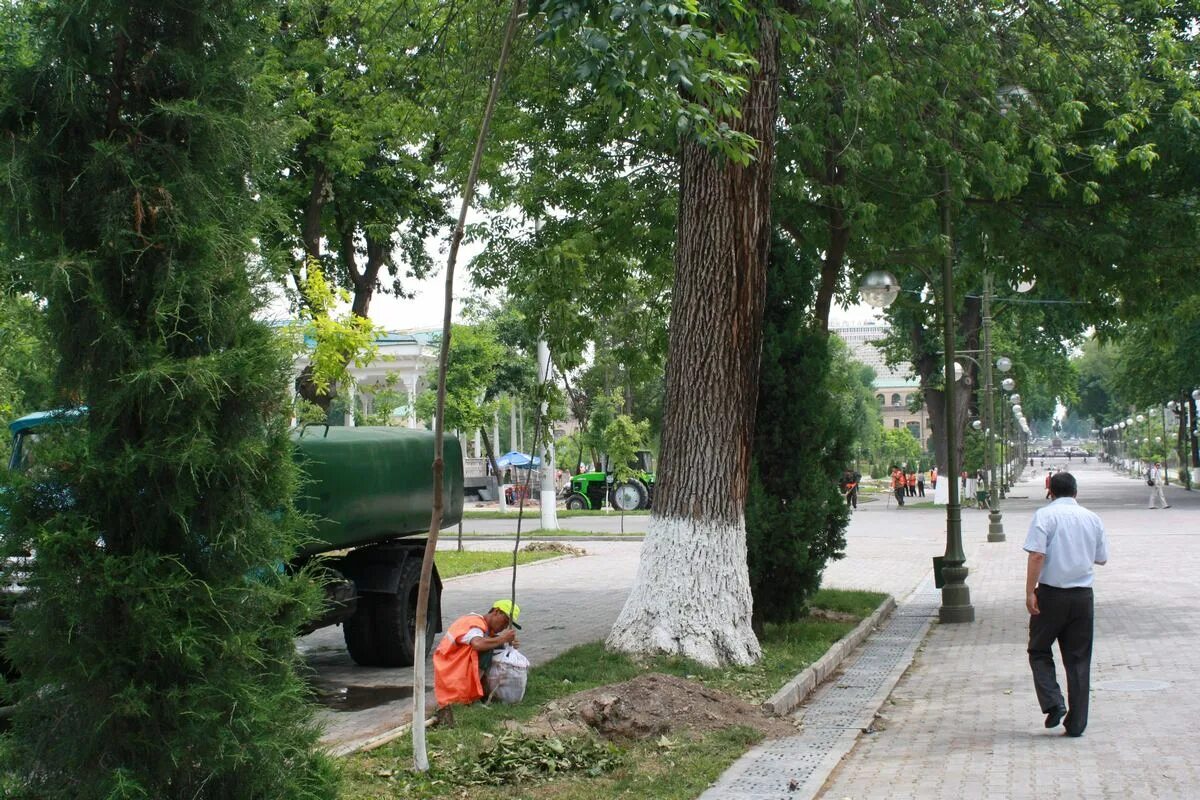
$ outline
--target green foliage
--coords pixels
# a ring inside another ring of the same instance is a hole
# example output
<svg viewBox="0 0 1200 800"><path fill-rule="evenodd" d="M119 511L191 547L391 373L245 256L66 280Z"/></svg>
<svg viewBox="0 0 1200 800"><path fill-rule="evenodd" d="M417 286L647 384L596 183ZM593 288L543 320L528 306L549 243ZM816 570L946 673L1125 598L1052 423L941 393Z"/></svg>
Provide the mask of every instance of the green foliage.
<svg viewBox="0 0 1200 800"><path fill-rule="evenodd" d="M1084 343L1080 355L1073 360L1078 380L1076 394L1077 400L1068 409L1080 417L1094 419L1104 425L1122 411L1115 380L1117 366L1117 354L1114 348L1103 344L1095 339L1090 339Z"/></svg>
<svg viewBox="0 0 1200 800"><path fill-rule="evenodd" d="M349 365L365 366L374 360L378 351L376 343L381 329L366 318L350 313L337 314L337 305L349 301L349 292L329 285L315 260L310 260L306 277L302 283L302 290L309 301L300 308L301 322L294 327L297 351L312 343L308 351L311 367L310 379L320 394L326 394L334 385L347 385L351 380Z"/></svg>
<svg viewBox="0 0 1200 800"><path fill-rule="evenodd" d="M447 370L444 426L446 430L457 430L465 433L472 432L491 423L496 406L493 400L498 368L506 354L493 329L486 325L454 325L451 330L449 364ZM427 389L417 398L417 416L422 419L431 419L436 409L437 366L432 366L426 377Z"/></svg>
<svg viewBox="0 0 1200 800"><path fill-rule="evenodd" d="M356 419L360 425L369 426L384 426L395 423L393 413L396 409L407 406L408 400L407 392L398 391L396 387L401 377L395 373L388 373L383 380L372 389L373 409L372 413L365 413L360 406L356 411Z"/></svg>
<svg viewBox="0 0 1200 800"><path fill-rule="evenodd" d="M610 469L617 483L626 482L637 475L631 464L636 463L637 451L645 449L649 433L649 423L644 420L636 423L626 415L618 415L604 429L603 439Z"/></svg>
<svg viewBox="0 0 1200 800"><path fill-rule="evenodd" d="M557 737L532 737L513 732L506 732L497 737L493 745L482 753L471 753L461 757L447 770L449 781L462 786L517 784L573 771L580 771L593 778L616 768L622 761L621 755L614 745L587 737L561 739Z"/></svg>
<svg viewBox="0 0 1200 800"><path fill-rule="evenodd" d="M921 447L918 441L907 428L887 428L883 433L879 457L880 463L890 466L898 466L908 468L915 468L920 457Z"/></svg>
<svg viewBox="0 0 1200 800"><path fill-rule="evenodd" d="M320 599L310 578L284 571L304 532L291 501L297 480L286 428L286 384L292 368L275 332L254 320L262 290L252 257L257 210L247 181L265 161L261 108L253 95L253 49L265 6L249 0L204 0L186 5L137 2L87 4L53 1L18 4L21 34L27 43L17 64L6 49L0 97L6 200L2 207L6 248L20 253L46 306L52 339L60 355L55 393L88 406L87 420L65 429L50 473L32 475L5 494L5 547L37 550L27 598L16 615L8 653L23 675L14 688L19 702L3 767L25 797L51 798L321 798L333 795L332 767L315 750L317 737L298 670L293 634ZM47 486L69 486L70 502L55 502Z"/></svg>
<svg viewBox="0 0 1200 800"><path fill-rule="evenodd" d="M823 331L812 329L808 317L814 264L789 257L785 248L775 247L769 267L761 368L749 495L746 506L748 560L754 604L754 625L759 632L767 622L788 622L802 616L808 598L818 589L826 561L842 557L848 513L836 480L850 462L859 421L830 390L832 361L836 348Z"/></svg>
<svg viewBox="0 0 1200 800"><path fill-rule="evenodd" d="M1130 321L1115 349L1116 360L1111 376L1110 389L1128 404L1144 407L1161 405L1169 399L1179 399L1200 383L1200 294L1189 284L1181 285L1172 302L1164 303L1155 313ZM1105 421L1109 423L1114 415L1109 412Z"/></svg>
<svg viewBox="0 0 1200 800"><path fill-rule="evenodd" d="M472 134L463 117L474 116L496 45L487 41L505 9L479 7L469 14L458 8L419 0L399 5L376 0L301 0L273 5L265 22L272 30L262 49L258 85L271 99L272 118L263 121L277 129L286 148L259 183L270 214L263 233L274 266L291 280L297 307L310 304L308 268L315 263L332 285L352 291L355 313L367 317L374 292L404 294L407 281L425 276L432 265L424 243L447 221L444 209L447 162L457 163L470 148Z"/></svg>
<svg viewBox="0 0 1200 800"><path fill-rule="evenodd" d="M31 411L48 408L53 405L53 374L56 357L50 345L44 312L31 297L17 294L0 294L0 422L6 422Z"/></svg>
<svg viewBox="0 0 1200 800"><path fill-rule="evenodd" d="M840 337L834 335L829 338L830 358L830 368L828 386L831 395L840 408L840 413L852 426L855 436L853 451L857 458L869 458L878 452L882 444L883 428L880 407L876 400L874 386L875 370L854 360L847 345Z"/></svg>

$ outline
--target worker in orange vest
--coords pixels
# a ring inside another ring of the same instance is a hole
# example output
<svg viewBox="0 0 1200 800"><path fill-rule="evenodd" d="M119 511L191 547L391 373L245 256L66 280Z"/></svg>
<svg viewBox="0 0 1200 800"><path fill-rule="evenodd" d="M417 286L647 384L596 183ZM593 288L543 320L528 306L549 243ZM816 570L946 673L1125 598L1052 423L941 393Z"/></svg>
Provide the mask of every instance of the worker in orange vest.
<svg viewBox="0 0 1200 800"><path fill-rule="evenodd" d="M905 496L906 482L903 474L899 467L894 467L891 476L891 488L899 506L903 506L905 502L904 497Z"/></svg>
<svg viewBox="0 0 1200 800"><path fill-rule="evenodd" d="M492 651L510 643L516 646L516 631L520 607L507 599L496 600L487 615L467 614L452 623L433 654L435 696L438 707L438 721L442 724L453 724L453 717L449 707L456 704L468 705L485 697L482 678L491 659Z"/></svg>
<svg viewBox="0 0 1200 800"><path fill-rule="evenodd" d="M935 491L938 477L938 471L937 467L933 467L930 472L930 485Z"/></svg>
<svg viewBox="0 0 1200 800"><path fill-rule="evenodd" d="M912 497L916 497L916 489L917 481L915 472L910 470L906 476L907 496Z"/></svg>

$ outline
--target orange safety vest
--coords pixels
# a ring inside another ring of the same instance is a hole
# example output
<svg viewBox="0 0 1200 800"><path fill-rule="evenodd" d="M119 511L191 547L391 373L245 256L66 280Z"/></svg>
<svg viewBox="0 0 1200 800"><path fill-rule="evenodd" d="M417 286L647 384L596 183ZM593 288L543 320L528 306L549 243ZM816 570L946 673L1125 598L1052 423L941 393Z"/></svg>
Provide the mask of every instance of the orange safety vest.
<svg viewBox="0 0 1200 800"><path fill-rule="evenodd" d="M910 473L907 477L907 483L908 487L913 488L916 486L916 476L914 473Z"/></svg>
<svg viewBox="0 0 1200 800"><path fill-rule="evenodd" d="M462 644L458 640L473 628L479 628L487 635L488 627L483 615L468 614L455 621L450 627L433 654L435 696L439 708L455 704L471 704L484 697L480 674L479 653L469 644Z"/></svg>

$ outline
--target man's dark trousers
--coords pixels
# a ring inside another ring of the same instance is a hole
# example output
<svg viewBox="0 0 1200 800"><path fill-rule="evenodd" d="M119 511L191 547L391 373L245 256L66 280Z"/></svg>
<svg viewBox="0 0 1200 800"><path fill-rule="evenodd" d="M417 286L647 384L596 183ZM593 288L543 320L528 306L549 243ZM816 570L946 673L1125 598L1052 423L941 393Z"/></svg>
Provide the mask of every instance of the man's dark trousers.
<svg viewBox="0 0 1200 800"><path fill-rule="evenodd" d="M1064 722L1067 732L1073 735L1080 735L1087 726L1090 679L1090 665L1093 643L1094 599L1091 587L1065 589L1041 584L1036 590L1040 614L1031 616L1028 653L1038 699L1043 713L1048 713L1057 707L1070 706ZM1057 639L1066 674L1069 703L1064 703L1062 692L1056 679L1052 647Z"/></svg>

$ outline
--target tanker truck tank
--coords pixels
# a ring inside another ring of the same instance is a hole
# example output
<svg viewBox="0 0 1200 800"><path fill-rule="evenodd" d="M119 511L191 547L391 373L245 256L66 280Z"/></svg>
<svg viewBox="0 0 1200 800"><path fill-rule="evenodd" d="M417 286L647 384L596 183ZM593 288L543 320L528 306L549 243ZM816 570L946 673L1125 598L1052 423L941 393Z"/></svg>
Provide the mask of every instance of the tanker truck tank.
<svg viewBox="0 0 1200 800"><path fill-rule="evenodd" d="M324 615L306 626L303 633L340 622L350 656L360 666L409 667L415 662L415 612L425 538L408 538L428 532L433 504L433 432L386 427L309 427L295 433L296 457L305 479L297 498L298 509L314 518L314 536L297 557L297 566L318 555L330 576L325 585L328 598ZM444 436L444 507L442 528L459 523L463 508L463 463L459 440L448 434ZM426 656L432 644L432 633L442 630L440 609L441 583L435 566L431 583L427 622Z"/></svg>
<svg viewBox="0 0 1200 800"><path fill-rule="evenodd" d="M315 523L310 538L290 564L296 569L316 559L323 568L327 601L323 614L303 627L301 634L329 625L341 624L350 655L359 665L379 667L411 666L414 661L415 609L422 557L433 506L433 432L385 427L309 426L293 432L294 456L302 473L296 505ZM71 428L86 416L85 410L32 413L8 424L13 437L9 469L22 471L34 460L37 438L53 428ZM461 520L464 499L462 451L458 439L447 434L444 439L444 528ZM0 560L0 647L10 621L9 608L20 601L25 589L20 580L32 562L32 554ZM435 566L430 590L427 647L432 646L432 633L442 630L440 611L441 584Z"/></svg>

